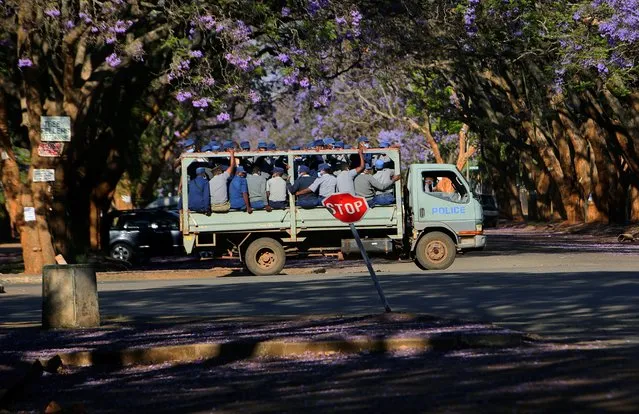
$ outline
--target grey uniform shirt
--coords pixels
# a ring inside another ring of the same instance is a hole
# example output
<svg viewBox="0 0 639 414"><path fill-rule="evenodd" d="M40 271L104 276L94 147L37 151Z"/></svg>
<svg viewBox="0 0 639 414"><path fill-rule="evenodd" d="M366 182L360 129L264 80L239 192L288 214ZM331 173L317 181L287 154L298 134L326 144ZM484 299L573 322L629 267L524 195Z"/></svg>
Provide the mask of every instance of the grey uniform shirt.
<svg viewBox="0 0 639 414"><path fill-rule="evenodd" d="M384 193L388 193L393 192L393 186L390 185L393 184L392 178L394 177L394 170L392 169L384 168L373 175L374 178L381 184L386 187L386 190L378 191L377 190L377 194Z"/></svg>
<svg viewBox="0 0 639 414"><path fill-rule="evenodd" d="M356 177L354 183L356 195L365 197L367 199L372 199L375 195L375 190L383 190L387 187L384 186L370 174L361 174Z"/></svg>
<svg viewBox="0 0 639 414"><path fill-rule="evenodd" d="M275 176L268 180L267 183L266 191L269 192L269 201L279 202L286 200L287 191L287 187L286 182L281 176Z"/></svg>
<svg viewBox="0 0 639 414"><path fill-rule="evenodd" d="M266 185L267 181L266 178L261 175L252 174L247 176L247 183L250 202L262 201L262 202L266 203Z"/></svg>
<svg viewBox="0 0 639 414"><path fill-rule="evenodd" d="M331 174L325 174L318 178L308 187L311 191L316 192L319 188L319 196L323 197L327 197L335 193L336 187L336 177Z"/></svg>
<svg viewBox="0 0 639 414"><path fill-rule="evenodd" d="M336 181L336 186L337 192L342 193L348 193L352 195L356 195L355 194L354 180L358 173L356 169L352 169L348 171L343 171L337 176Z"/></svg>
<svg viewBox="0 0 639 414"><path fill-rule="evenodd" d="M228 202L228 181L231 175L225 171L223 173L215 176L209 181L211 204L222 204Z"/></svg>

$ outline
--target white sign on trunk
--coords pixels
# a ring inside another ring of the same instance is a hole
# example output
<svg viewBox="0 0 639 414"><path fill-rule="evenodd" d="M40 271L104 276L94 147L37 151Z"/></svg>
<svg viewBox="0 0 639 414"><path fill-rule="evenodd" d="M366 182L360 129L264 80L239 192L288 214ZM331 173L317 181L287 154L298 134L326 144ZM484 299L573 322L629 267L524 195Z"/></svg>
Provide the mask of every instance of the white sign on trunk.
<svg viewBox="0 0 639 414"><path fill-rule="evenodd" d="M33 182L50 182L55 181L55 170L53 169L34 169L33 172Z"/></svg>
<svg viewBox="0 0 639 414"><path fill-rule="evenodd" d="M36 221L36 217L35 208L33 207L24 207L24 220L27 222L31 222Z"/></svg>
<svg viewBox="0 0 639 414"><path fill-rule="evenodd" d="M68 142L71 141L71 126L70 117L64 116L41 116L41 141L45 142L54 141Z"/></svg>

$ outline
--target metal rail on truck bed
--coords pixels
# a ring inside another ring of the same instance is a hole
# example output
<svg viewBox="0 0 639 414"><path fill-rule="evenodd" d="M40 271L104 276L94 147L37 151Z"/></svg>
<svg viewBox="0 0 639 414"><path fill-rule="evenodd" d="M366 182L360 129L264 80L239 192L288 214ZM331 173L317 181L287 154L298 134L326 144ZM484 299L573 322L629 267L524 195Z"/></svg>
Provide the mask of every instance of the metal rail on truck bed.
<svg viewBox="0 0 639 414"><path fill-rule="evenodd" d="M288 243L302 242L311 234L317 235L320 231L320 237L327 236L324 232L348 230L348 225L337 221L323 206L307 209L295 206L295 195L289 194L289 205L287 209L268 212L264 210L253 210L252 214L242 211L230 211L226 213L213 213L209 215L193 212L183 209L181 213L181 226L184 238L185 249L189 254L197 243L197 236L204 233L213 234L213 241L205 245L213 247L216 245L217 235L223 233L281 233L281 241ZM399 181L394 184L396 204L387 206L377 206L371 209L357 225L360 230L382 230L392 239L401 240L404 236L404 216L402 186ZM288 166L288 182L293 183L295 176L294 172L300 164L296 157L319 155L345 156L348 160L351 154L358 154L357 150L298 150L300 151L235 152L236 159L247 157L254 159L258 157L285 157L285 162ZM189 179L188 170L189 166L196 161L210 163L214 159L231 158L227 152L182 154L181 166L182 206L188 206L188 193L187 188ZM397 172L400 167L400 158L398 149L369 149L364 154L386 154L393 162Z"/></svg>

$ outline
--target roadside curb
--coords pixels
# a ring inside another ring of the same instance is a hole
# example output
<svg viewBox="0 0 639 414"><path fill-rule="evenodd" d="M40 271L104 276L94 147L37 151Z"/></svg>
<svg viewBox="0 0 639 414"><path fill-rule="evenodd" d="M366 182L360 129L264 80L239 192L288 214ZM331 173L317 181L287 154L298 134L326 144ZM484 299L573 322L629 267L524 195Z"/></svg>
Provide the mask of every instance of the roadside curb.
<svg viewBox="0 0 639 414"><path fill-rule="evenodd" d="M304 355L318 355L375 353L447 351L474 348L509 348L523 345L527 338L523 333L480 333L478 334L450 334L425 338L421 337L393 338L376 338L360 337L348 340L310 341L291 342L278 340L229 342L221 343L199 343L183 345L140 348L127 348L119 350L103 350L81 351L58 354L65 366L84 367L96 366L113 368L127 366L172 363L178 364L200 361L232 361L259 358L293 357Z"/></svg>

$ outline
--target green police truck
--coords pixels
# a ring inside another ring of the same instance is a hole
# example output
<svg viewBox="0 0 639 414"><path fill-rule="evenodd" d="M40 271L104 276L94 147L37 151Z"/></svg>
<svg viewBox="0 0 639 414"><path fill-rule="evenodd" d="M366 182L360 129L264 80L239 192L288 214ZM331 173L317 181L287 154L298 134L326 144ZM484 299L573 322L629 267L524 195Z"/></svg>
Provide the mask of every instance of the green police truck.
<svg viewBox="0 0 639 414"><path fill-rule="evenodd" d="M361 221L356 224L367 251L410 257L424 270L447 269L454 261L458 251L482 250L486 242L483 232L483 214L481 205L473 196L470 186L453 164L412 164L394 185L395 204L372 207ZM281 272L288 256L318 252L342 252L346 254L358 251L347 224L339 222L324 207L304 208L296 206L294 195L289 194L288 208L281 210L254 210L251 215L244 211L204 214L181 208L180 223L186 253L207 250L215 256L226 256L230 253L240 259L249 271L255 275L272 275ZM293 150L261 152L249 151L234 153L238 162L253 161L260 157L268 157L287 166L287 179L292 183L296 176L297 167L308 157L346 160L357 155L357 150ZM196 167L212 168L216 164L229 164L230 154L225 152L201 152L181 155L181 188L186 189ZM373 157L383 156L399 170L400 162L399 150L392 149L370 149L365 152ZM182 206L188 206L188 190L181 192Z"/></svg>

